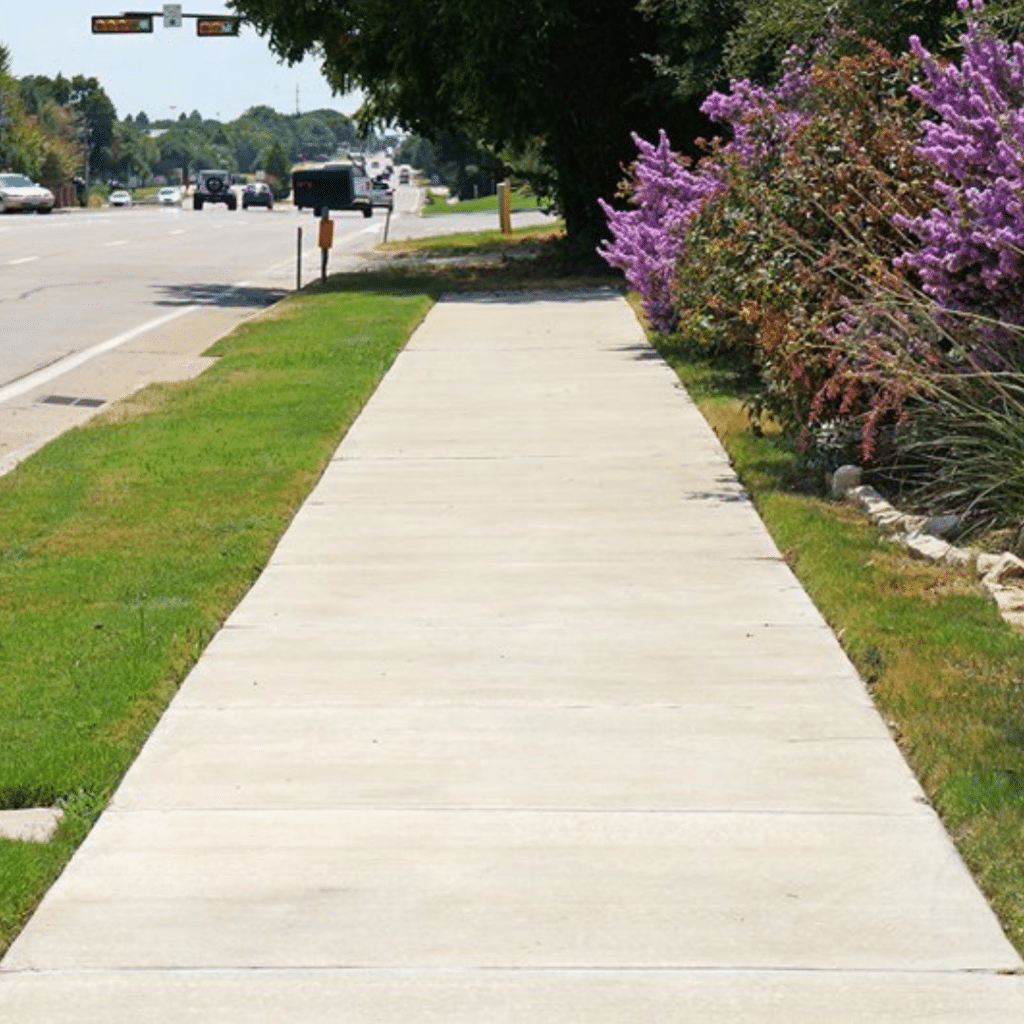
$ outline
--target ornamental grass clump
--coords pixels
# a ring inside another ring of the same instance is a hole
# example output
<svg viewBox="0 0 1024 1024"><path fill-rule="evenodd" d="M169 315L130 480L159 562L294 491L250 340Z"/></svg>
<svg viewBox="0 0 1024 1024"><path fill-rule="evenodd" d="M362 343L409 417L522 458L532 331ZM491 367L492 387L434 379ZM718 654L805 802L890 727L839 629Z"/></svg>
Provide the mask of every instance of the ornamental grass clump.
<svg viewBox="0 0 1024 1024"><path fill-rule="evenodd" d="M929 378L926 392L900 440L896 483L902 487L906 502L923 510L953 512L960 517L964 533L1011 527L1019 531L1024 519L1024 364L1000 372L971 370L949 365ZM1018 347L1024 339L1017 331Z"/></svg>

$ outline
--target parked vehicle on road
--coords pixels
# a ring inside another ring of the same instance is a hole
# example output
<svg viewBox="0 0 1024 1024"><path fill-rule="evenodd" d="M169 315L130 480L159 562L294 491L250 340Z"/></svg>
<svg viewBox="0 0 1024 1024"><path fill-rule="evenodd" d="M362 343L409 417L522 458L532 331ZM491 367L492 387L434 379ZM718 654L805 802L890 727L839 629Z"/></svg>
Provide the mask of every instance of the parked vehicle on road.
<svg viewBox="0 0 1024 1024"><path fill-rule="evenodd" d="M132 198L130 193L124 190L116 190L110 193L109 200L110 207L132 207Z"/></svg>
<svg viewBox="0 0 1024 1024"><path fill-rule="evenodd" d="M161 205L176 205L180 206L182 203L182 198L181 191L176 187L168 186L160 189L157 195L157 202Z"/></svg>
<svg viewBox="0 0 1024 1024"><path fill-rule="evenodd" d="M269 185L263 182L255 182L245 186L242 195L243 210L253 206L262 206L273 210L273 195Z"/></svg>
<svg viewBox="0 0 1024 1024"><path fill-rule="evenodd" d="M30 210L47 214L51 212L55 201L53 193L47 188L41 186L24 175L11 172L0 173L0 213L9 211Z"/></svg>

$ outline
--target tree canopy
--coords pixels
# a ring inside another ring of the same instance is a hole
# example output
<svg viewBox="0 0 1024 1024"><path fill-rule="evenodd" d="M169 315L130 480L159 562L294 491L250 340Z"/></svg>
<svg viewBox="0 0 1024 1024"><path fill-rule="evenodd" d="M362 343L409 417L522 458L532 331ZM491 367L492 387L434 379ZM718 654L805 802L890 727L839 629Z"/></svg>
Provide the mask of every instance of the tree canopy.
<svg viewBox="0 0 1024 1024"><path fill-rule="evenodd" d="M597 237L604 227L597 199L614 195L623 167L636 154L631 132L653 138L662 127L675 139L690 140L704 134L707 125L697 110L704 97L734 73L770 80L790 44L808 43L826 27L849 28L876 36L882 43L903 45L911 31L933 39L954 7L929 0L522 0L505 6L470 4L460 0L229 0L229 5L266 36L273 50L291 63L310 53L320 55L326 77L340 91L360 89L367 98L362 117L396 124L433 140L459 131L515 164L515 153L532 153L535 179L538 154L572 235Z"/></svg>
<svg viewBox="0 0 1024 1024"><path fill-rule="evenodd" d="M524 0L504 7L468 4L461 0L301 0L231 0L230 5L268 37L271 47L286 60L295 61L311 51L320 55L327 78L339 90L361 89L366 97L365 118L396 124L431 139L459 130L497 151L541 150L570 235L599 237L604 219L595 199L615 193L623 163L634 153L631 131L652 132L665 125L685 137L680 122L693 117L693 110L662 102L671 92L645 55L657 51L658 25L637 8L636 0Z"/></svg>

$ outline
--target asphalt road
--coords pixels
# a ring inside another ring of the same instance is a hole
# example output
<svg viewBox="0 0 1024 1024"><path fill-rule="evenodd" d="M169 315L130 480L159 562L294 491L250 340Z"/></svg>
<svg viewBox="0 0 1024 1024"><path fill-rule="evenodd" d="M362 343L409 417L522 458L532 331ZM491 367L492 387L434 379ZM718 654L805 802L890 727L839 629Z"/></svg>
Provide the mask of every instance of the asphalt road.
<svg viewBox="0 0 1024 1024"><path fill-rule="evenodd" d="M309 213L280 203L272 212L261 208L232 212L217 204L196 212L189 207L138 207L52 214L0 216L0 402L39 384L41 375L53 379L92 353L115 347L119 338L140 336L184 316L202 321L204 312L234 306L245 316L273 302L297 285L298 229L302 229L302 282L307 283L320 273L317 222ZM387 237L394 240L465 230L497 227L493 213L420 218L417 188L398 188ZM371 219L354 212L334 212L335 234L330 265L370 249L382 239L387 218L384 209L376 209Z"/></svg>
<svg viewBox="0 0 1024 1024"><path fill-rule="evenodd" d="M109 343L130 333L140 334L183 316L202 318L203 310L230 305L259 309L295 287L298 230L301 226L305 280L320 272L316 222L312 216L285 207L232 212L218 205L204 209L139 207L41 216L17 215L0 218L0 389L45 368L58 372L61 362ZM358 213L335 214L335 253L364 251L379 241L384 229L384 211L367 220Z"/></svg>

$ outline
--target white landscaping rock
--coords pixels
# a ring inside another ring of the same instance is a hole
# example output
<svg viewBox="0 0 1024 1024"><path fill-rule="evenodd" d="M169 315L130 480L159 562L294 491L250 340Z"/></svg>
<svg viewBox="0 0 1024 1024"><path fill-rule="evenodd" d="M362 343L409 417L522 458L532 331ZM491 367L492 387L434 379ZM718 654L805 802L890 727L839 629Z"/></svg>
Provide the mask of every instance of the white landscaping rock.
<svg viewBox="0 0 1024 1024"><path fill-rule="evenodd" d="M0 811L0 838L32 842L47 842L52 838L63 816L63 812L55 808L32 808L26 809Z"/></svg>
<svg viewBox="0 0 1024 1024"><path fill-rule="evenodd" d="M945 562L951 545L947 542L925 533L911 533L904 539L904 545L912 557L935 562Z"/></svg>
<svg viewBox="0 0 1024 1024"><path fill-rule="evenodd" d="M993 597L1004 620L1015 626L1024 627L1024 560L1008 552L998 555L979 553L970 548L961 548L935 535L958 529L962 523L958 516L921 517L900 513L869 486L851 487L846 493L847 499L857 505L877 525L898 530L890 538L906 549L912 557L956 567L974 566L987 592Z"/></svg>
<svg viewBox="0 0 1024 1024"><path fill-rule="evenodd" d="M999 556L994 564L985 574L984 581L987 585L1018 588L1024 586L1024 561L1011 553L1007 552Z"/></svg>
<svg viewBox="0 0 1024 1024"><path fill-rule="evenodd" d="M995 600L1004 619L1018 626L1024 626L1024 561L1009 552L1002 554L982 578L982 584Z"/></svg>
<svg viewBox="0 0 1024 1024"><path fill-rule="evenodd" d="M860 486L862 472L860 467L852 465L844 465L835 470L830 479L830 489L832 497L837 500L845 498L848 492L852 489Z"/></svg>

